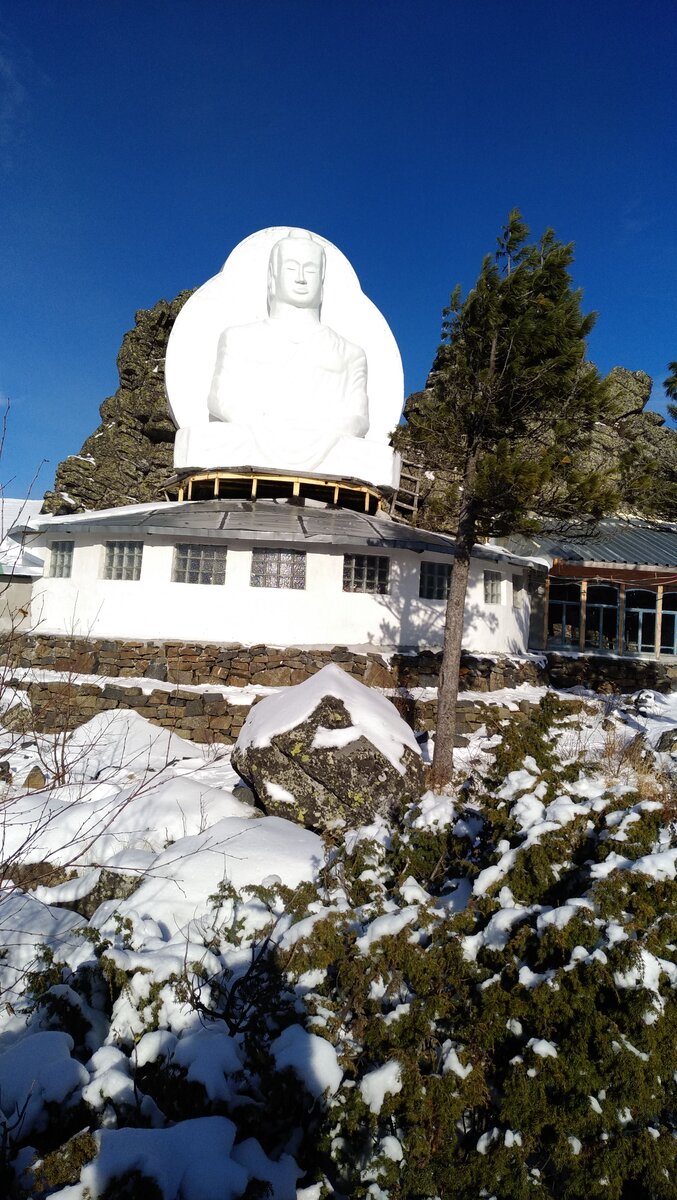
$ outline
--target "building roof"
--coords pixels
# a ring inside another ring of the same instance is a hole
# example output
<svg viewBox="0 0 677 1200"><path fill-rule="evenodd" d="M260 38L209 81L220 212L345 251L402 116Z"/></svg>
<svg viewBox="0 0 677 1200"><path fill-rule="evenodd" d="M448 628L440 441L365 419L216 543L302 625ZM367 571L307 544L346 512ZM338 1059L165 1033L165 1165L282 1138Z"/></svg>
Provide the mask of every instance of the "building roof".
<svg viewBox="0 0 677 1200"><path fill-rule="evenodd" d="M41 516L33 519L28 527L33 532L52 532L59 537L85 534L99 538L143 536L149 538L156 536L193 539L222 537L229 540L301 543L306 546L337 545L379 549L402 549L420 553L429 552L453 556L456 547L453 538L413 527L382 515L370 515L307 501L302 506L286 500L218 500L142 504L58 517ZM473 552L475 557L524 567L533 561L496 546L477 545Z"/></svg>
<svg viewBox="0 0 677 1200"><path fill-rule="evenodd" d="M539 554L553 561L560 560L568 563L592 566L615 564L637 567L677 567L677 525L634 518L615 518L602 519L591 535L570 533L560 538L545 531L534 536L508 539L509 548L524 554Z"/></svg>
<svg viewBox="0 0 677 1200"><path fill-rule="evenodd" d="M28 523L38 516L43 501L0 496L0 574L4 577L36 577L42 574L43 565L41 560L24 548L22 535L14 536L14 530L28 527Z"/></svg>

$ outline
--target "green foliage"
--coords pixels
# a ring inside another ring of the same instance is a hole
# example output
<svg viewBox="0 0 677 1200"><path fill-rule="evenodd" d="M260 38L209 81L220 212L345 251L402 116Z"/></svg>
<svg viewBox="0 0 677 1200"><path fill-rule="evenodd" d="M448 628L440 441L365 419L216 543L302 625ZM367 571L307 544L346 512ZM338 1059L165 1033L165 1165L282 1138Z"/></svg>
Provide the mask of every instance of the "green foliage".
<svg viewBox="0 0 677 1200"><path fill-rule="evenodd" d="M677 1008L669 972L677 966L677 883L619 869L596 878L611 849L632 861L665 843L664 809L626 789L601 794L596 803L530 842L512 812L522 793L498 799L507 771L523 767L525 753L533 757L544 805L580 778L581 761L571 771L558 762L558 736L572 721L572 708L549 697L529 718L508 723L477 812L470 804L442 828L418 828L419 808L383 847L364 842L334 861L341 891L360 903L346 910L328 908L296 950L286 972L296 979L313 969L323 980L306 999L309 1027L337 1045L346 1079L329 1106L314 1179L328 1172L338 1195L408 1200L448 1196L464 1200L485 1196L522 1200L536 1191L549 1200L586 1200L590 1196L627 1200L667 1200L673 1193L676 1124ZM411 875L429 892L406 927L364 943L364 934L375 920L408 905L401 889ZM398 1063L402 1089L386 1096L378 1113L371 1110L361 1087L369 1073L386 1063ZM506 863L493 884L455 911L454 899L484 869Z"/></svg>
<svg viewBox="0 0 677 1200"><path fill-rule="evenodd" d="M425 391L409 398L405 412L408 423L395 433L397 447L418 457L435 474L434 515L437 526L454 530L459 516L460 483L464 508L472 514L473 537L536 529L541 518L567 520L584 515L597 518L615 504L615 488L605 469L592 469L586 457L597 425L609 413L609 392L593 366L585 358L585 342L595 318L581 314L581 293L573 289L569 269L573 260L573 246L560 243L550 229L536 243L528 243L528 230L517 211L513 211L499 239L495 255L485 257L477 282L464 299L457 287L443 316L442 339Z"/></svg>
<svg viewBox="0 0 677 1200"><path fill-rule="evenodd" d="M82 1131L38 1161L32 1172L36 1194L40 1195L68 1184L74 1184L79 1180L81 1169L97 1155L97 1143L89 1131Z"/></svg>
<svg viewBox="0 0 677 1200"><path fill-rule="evenodd" d="M673 1200L677 1136L677 881L647 874L646 857L674 847L675 833L658 789L648 801L636 781L608 779L577 752L577 727L588 717L587 706L546 697L538 707L499 726L502 739L476 787L414 807L379 840L335 837L319 884L218 889L205 930L205 960L187 963L182 978L129 978L114 963L110 942L91 929L92 961L71 974L45 951L45 979L34 981L42 1026L66 1029L76 1037L76 1055L84 1051L86 1006L106 1013L123 987L139 1018L135 1033L159 1026L169 988L210 1027L228 1030L242 1058L218 1099L171 1060L171 1047L140 1067L129 1049L137 1106L113 1104L119 1124L176 1123L194 1116L223 1115L235 1122L238 1142L254 1136L272 1159L291 1152L306 1173L301 1185L322 1184L322 1194L354 1200L525 1200L535 1194L546 1200ZM75 1097L72 1106L47 1106L45 1130L29 1134L42 1159L31 1196L73 1183L96 1148L91 1133L105 1118ZM294 1023L332 1043L344 1074L335 1095L311 1096L291 1069L279 1070L271 1047L282 1031ZM108 1198L155 1194L155 1184L133 1170L109 1184ZM376 1104L367 1079L385 1065L398 1076ZM120 920L111 940L123 949L132 931ZM252 1178L244 1195L263 1198L268 1185ZM13 1183L7 1170L0 1178L9 1196Z"/></svg>

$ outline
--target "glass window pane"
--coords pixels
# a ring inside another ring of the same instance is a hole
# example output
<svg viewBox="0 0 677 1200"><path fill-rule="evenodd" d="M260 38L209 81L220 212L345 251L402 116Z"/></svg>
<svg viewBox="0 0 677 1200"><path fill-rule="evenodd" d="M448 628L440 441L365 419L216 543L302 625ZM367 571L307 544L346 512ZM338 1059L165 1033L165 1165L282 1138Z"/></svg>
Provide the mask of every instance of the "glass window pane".
<svg viewBox="0 0 677 1200"><path fill-rule="evenodd" d="M74 544L72 541L60 541L51 543L50 550L50 563L49 576L53 578L70 578L72 571L73 552Z"/></svg>
<svg viewBox="0 0 677 1200"><path fill-rule="evenodd" d="M285 551L263 548L253 550L250 579L250 585L254 587L268 587L301 590L305 588L306 576L306 553L302 551Z"/></svg>
<svg viewBox="0 0 677 1200"><path fill-rule="evenodd" d="M104 578L114 580L132 580L136 581L140 578L143 548L143 543L139 542L115 541L117 542L107 542L105 547Z"/></svg>
<svg viewBox="0 0 677 1200"><path fill-rule="evenodd" d="M389 571L389 560L386 556L358 555L344 555L343 580L343 590L353 592L363 592L373 594L386 594L388 589Z"/></svg>
<svg viewBox="0 0 677 1200"><path fill-rule="evenodd" d="M447 600L451 573L451 565L446 563L422 562L419 579L419 597L426 599Z"/></svg>
<svg viewBox="0 0 677 1200"><path fill-rule="evenodd" d="M642 609L655 610L656 604L656 593L645 589L633 589L626 591L626 609Z"/></svg>
<svg viewBox="0 0 677 1200"><path fill-rule="evenodd" d="M224 584L227 548L198 544L177 544L175 548L174 561L172 577L173 581L192 584Z"/></svg>
<svg viewBox="0 0 677 1200"><path fill-rule="evenodd" d="M491 571L484 571L484 598L486 604L495 605L500 605L502 600L501 591L502 576L499 572Z"/></svg>
<svg viewBox="0 0 677 1200"><path fill-rule="evenodd" d="M551 580L550 584L549 595L551 601L567 601L578 602L580 599L580 583L575 581L574 583Z"/></svg>

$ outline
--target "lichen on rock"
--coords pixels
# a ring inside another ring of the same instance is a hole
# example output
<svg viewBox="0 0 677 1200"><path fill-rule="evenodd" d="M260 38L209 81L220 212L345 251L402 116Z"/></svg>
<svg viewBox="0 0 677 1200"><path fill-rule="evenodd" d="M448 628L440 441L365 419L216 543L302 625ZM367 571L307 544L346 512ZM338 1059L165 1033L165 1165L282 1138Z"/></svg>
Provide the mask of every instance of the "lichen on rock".
<svg viewBox="0 0 677 1200"><path fill-rule="evenodd" d="M164 386L164 362L168 339L175 319L192 292L183 290L173 301L160 300L153 308L136 312L135 327L124 335L117 361L120 385L114 395L104 400L100 408L101 424L85 442L79 453L66 458L57 466L54 489L45 494L43 512L62 514L162 499L165 482L172 473L175 428L168 409Z"/></svg>
<svg viewBox="0 0 677 1200"><path fill-rule="evenodd" d="M394 819L406 804L418 800L424 789L424 768L413 733L386 698L345 674L337 665L325 668L310 680L260 701L246 722L233 753L232 764L254 792L260 805L269 814L296 821L312 829L369 823L377 816ZM297 712L297 719L290 722L280 719L285 710ZM397 764L386 747L397 743ZM298 694L309 697L306 713ZM360 706L360 717L356 719L355 704ZM252 722L259 731L253 735Z"/></svg>

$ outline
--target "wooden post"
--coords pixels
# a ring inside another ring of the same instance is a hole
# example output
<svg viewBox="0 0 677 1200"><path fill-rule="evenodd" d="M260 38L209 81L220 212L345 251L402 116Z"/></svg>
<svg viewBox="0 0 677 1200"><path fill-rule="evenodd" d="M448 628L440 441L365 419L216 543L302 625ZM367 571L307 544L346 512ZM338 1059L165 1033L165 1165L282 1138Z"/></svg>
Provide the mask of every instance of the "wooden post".
<svg viewBox="0 0 677 1200"><path fill-rule="evenodd" d="M580 609L579 632L579 648L580 652L584 652L585 644L587 617L587 594L588 580L582 579L580 586Z"/></svg>
<svg viewBox="0 0 677 1200"><path fill-rule="evenodd" d="M625 594L626 586L625 582L620 582L619 587L618 629L617 634L617 651L621 656L624 651L624 639L625 607Z"/></svg>
<svg viewBox="0 0 677 1200"><path fill-rule="evenodd" d="M543 637L542 644L544 649L547 649L548 634L549 608L550 576L548 575L545 580L543 610Z"/></svg>
<svg viewBox="0 0 677 1200"><path fill-rule="evenodd" d="M661 636L662 616L663 594L663 585L658 583L656 591L656 605L655 628L655 657L660 659L662 637Z"/></svg>

